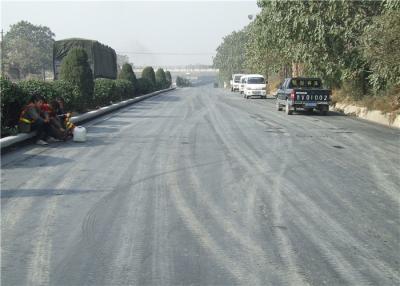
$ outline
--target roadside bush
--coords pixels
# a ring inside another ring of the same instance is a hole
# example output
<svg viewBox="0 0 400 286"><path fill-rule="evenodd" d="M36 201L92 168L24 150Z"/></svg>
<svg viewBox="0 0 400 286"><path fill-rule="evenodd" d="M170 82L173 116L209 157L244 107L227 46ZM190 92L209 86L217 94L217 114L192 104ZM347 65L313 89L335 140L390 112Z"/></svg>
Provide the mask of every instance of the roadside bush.
<svg viewBox="0 0 400 286"><path fill-rule="evenodd" d="M178 76L176 79L176 85L179 87L189 87L191 86L191 82L189 80Z"/></svg>
<svg viewBox="0 0 400 286"><path fill-rule="evenodd" d="M94 81L94 85L93 102L94 106L92 105L94 107L98 107L111 104L109 102L113 102L115 97L116 97L117 91L116 85L115 81L110 79L99 78Z"/></svg>
<svg viewBox="0 0 400 286"><path fill-rule="evenodd" d="M155 73L153 68L148 66L149 67L145 67L142 72L142 78L144 78L150 81L153 86L156 86L156 82Z"/></svg>
<svg viewBox="0 0 400 286"><path fill-rule="evenodd" d="M67 82L63 80L57 80L53 82L51 82L51 83L54 90L58 98L59 97L60 97L64 100L65 104L65 110L70 111L74 111L79 109L79 101L80 93L78 87L69 82Z"/></svg>
<svg viewBox="0 0 400 286"><path fill-rule="evenodd" d="M170 71L166 71L165 73L167 84L166 88L169 88L171 86L172 82L172 77Z"/></svg>
<svg viewBox="0 0 400 286"><path fill-rule="evenodd" d="M145 94L153 92L155 89L155 88L151 81L146 78L139 78L137 82L138 86L138 92L141 94Z"/></svg>
<svg viewBox="0 0 400 286"><path fill-rule="evenodd" d="M1 137L14 134L13 130L18 123L19 114L21 109L25 103L25 99L18 86L6 78L2 77L0 78L1 100Z"/></svg>
<svg viewBox="0 0 400 286"><path fill-rule="evenodd" d="M78 106L77 107L79 111L83 111L89 106L92 101L94 88L94 84L92 71L88 62L88 56L84 49L80 48L73 48L68 52L67 56L63 59L60 70L60 79L67 81L78 87L80 93Z"/></svg>
<svg viewBox="0 0 400 286"><path fill-rule="evenodd" d="M133 98L135 97L135 90L134 86L132 82L128 80L119 79L115 81L116 89L116 99L123 100Z"/></svg>
<svg viewBox="0 0 400 286"><path fill-rule="evenodd" d="M137 80L136 77L135 73L133 71L131 64L127 63L126 63L124 64L123 65L121 71L118 76L118 79L127 80L131 82L133 84L135 84Z"/></svg>
<svg viewBox="0 0 400 286"><path fill-rule="evenodd" d="M166 88L167 84L166 76L164 70L161 68L159 68L156 72L155 74L156 82L157 89L162 89Z"/></svg>
<svg viewBox="0 0 400 286"><path fill-rule="evenodd" d="M31 80L21 81L17 83L23 95L21 95L25 98L26 102L33 93L37 93L44 97L48 102L56 97L57 97L57 93L54 89L52 83L53 82L46 82L38 80L33 79Z"/></svg>

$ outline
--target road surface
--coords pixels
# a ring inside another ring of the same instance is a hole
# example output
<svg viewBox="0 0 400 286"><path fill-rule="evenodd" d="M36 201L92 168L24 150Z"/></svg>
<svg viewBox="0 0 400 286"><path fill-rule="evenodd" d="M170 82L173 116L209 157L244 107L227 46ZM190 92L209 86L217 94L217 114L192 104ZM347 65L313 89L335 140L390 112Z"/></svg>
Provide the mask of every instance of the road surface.
<svg viewBox="0 0 400 286"><path fill-rule="evenodd" d="M297 114L291 116L275 111L274 100L244 99L237 94L207 86L176 90L150 99L86 124L89 133L87 143L53 143L48 147L26 146L2 155L1 186L1 236L2 258L1 285L346 285L400 285L399 171L400 131L335 114L328 116Z"/></svg>

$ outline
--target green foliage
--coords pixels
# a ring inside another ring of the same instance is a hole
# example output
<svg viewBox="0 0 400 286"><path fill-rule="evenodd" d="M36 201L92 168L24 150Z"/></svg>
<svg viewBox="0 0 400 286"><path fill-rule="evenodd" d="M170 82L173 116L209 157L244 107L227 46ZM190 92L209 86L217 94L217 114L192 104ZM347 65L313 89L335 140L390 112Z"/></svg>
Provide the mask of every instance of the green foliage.
<svg viewBox="0 0 400 286"><path fill-rule="evenodd" d="M166 71L165 73L167 84L167 86L165 87L169 88L171 86L172 82L172 77L170 71Z"/></svg>
<svg viewBox="0 0 400 286"><path fill-rule="evenodd" d="M80 92L80 96L79 98L80 102L76 108L81 111L92 102L93 92L94 87L93 76L92 71L88 62L88 58L87 54L84 49L80 48L73 48L68 52L67 56L63 59L60 70L60 79L64 80L71 83L76 86Z"/></svg>
<svg viewBox="0 0 400 286"><path fill-rule="evenodd" d="M362 40L363 50L366 61L369 66L372 73L370 74L369 78L375 90L380 90L391 87L396 85L400 86L400 20L400 10L390 9L383 14L374 18L372 23L365 31Z"/></svg>
<svg viewBox="0 0 400 286"><path fill-rule="evenodd" d="M51 69L52 63L52 51L55 34L47 27L34 25L26 21L21 21L16 24L10 26L10 30L4 35L4 53L3 58L7 72L16 74L17 78L25 78L30 73L35 74L39 74L45 70Z"/></svg>
<svg viewBox="0 0 400 286"><path fill-rule="evenodd" d="M156 81L156 85L158 89L163 89L167 87L167 84L166 75L163 69L161 68L160 68L156 71L155 75Z"/></svg>
<svg viewBox="0 0 400 286"><path fill-rule="evenodd" d="M132 67L129 63L125 63L124 65L123 63L122 69L118 76L118 79L126 80L130 81L133 85L135 85L137 80L134 72L133 71Z"/></svg>
<svg viewBox="0 0 400 286"><path fill-rule="evenodd" d="M27 80L25 81L19 81L18 85L21 91L25 98L29 99L29 96L35 93L39 94L49 101L53 99L58 95L54 89L53 86L52 82L46 82L38 80Z"/></svg>
<svg viewBox="0 0 400 286"><path fill-rule="evenodd" d="M19 87L6 78L0 77L1 99L1 135L2 137L9 134L9 130L13 127L18 124L19 113L21 109L25 103L26 99L21 92Z"/></svg>
<svg viewBox="0 0 400 286"><path fill-rule="evenodd" d="M97 107L108 105L113 102L116 96L117 92L115 81L110 79L99 78L94 81L94 85L93 102L94 106Z"/></svg>
<svg viewBox="0 0 400 286"><path fill-rule="evenodd" d="M183 78L179 76L176 79L176 85L179 87L188 87L192 86L190 80Z"/></svg>
<svg viewBox="0 0 400 286"><path fill-rule="evenodd" d="M152 92L156 89L155 88L152 82L146 78L139 78L137 82L138 86L138 90L140 94L147 94Z"/></svg>
<svg viewBox="0 0 400 286"><path fill-rule="evenodd" d="M62 80L57 80L52 82L52 84L55 94L56 92L57 97L61 97L64 100L65 104L65 109L71 111L69 110L74 110L74 111L79 109L79 105L80 99L79 101L80 94L79 89L74 85L69 82Z"/></svg>
<svg viewBox="0 0 400 286"><path fill-rule="evenodd" d="M154 69L151 67L145 67L142 72L142 78L144 78L148 80L152 83L153 86L156 86L156 81Z"/></svg>
<svg viewBox="0 0 400 286"><path fill-rule="evenodd" d="M135 97L135 90L134 86L131 81L122 79L117 79L119 80L115 80L116 90L117 96L113 99L115 100L116 99L123 100L133 98Z"/></svg>
<svg viewBox="0 0 400 286"><path fill-rule="evenodd" d="M281 78L292 75L292 67L297 67L300 74L306 76L318 76L323 78L325 83L332 87L342 87L351 88L356 98L370 93L371 85L377 90L387 89L399 84L400 67L399 63L400 29L400 1L295 1L283 0L279 1L259 0L258 4L261 9L260 13L249 25L239 32L234 32L224 38L217 50L217 54L214 60L214 67L219 68L221 77L226 81L230 78L231 74L242 72L260 73L269 76L274 76L278 74Z"/></svg>
<svg viewBox="0 0 400 286"><path fill-rule="evenodd" d="M132 67L129 63L125 63L124 65L123 63L122 69L118 76L118 79L123 80L127 80L131 82L132 86L131 96L129 97L133 97L135 92L136 92L137 86L137 79L135 74L133 71Z"/></svg>
<svg viewBox="0 0 400 286"><path fill-rule="evenodd" d="M243 73L246 71L244 63L245 63L245 44L248 40L248 32L246 28L243 30L238 32L234 32L227 36L223 38L223 42L219 46L217 49L217 53L213 61L213 67L219 69L221 79L227 81L231 78L232 74L237 73Z"/></svg>

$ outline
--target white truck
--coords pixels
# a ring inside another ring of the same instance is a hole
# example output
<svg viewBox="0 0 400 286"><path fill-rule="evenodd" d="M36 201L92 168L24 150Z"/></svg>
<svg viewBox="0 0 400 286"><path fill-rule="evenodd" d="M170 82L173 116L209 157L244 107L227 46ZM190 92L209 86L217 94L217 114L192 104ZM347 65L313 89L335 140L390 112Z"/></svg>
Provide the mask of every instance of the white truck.
<svg viewBox="0 0 400 286"><path fill-rule="evenodd" d="M265 77L259 74L248 74L250 75L246 75L246 82L244 88L244 98L248 99L252 97L255 97L266 98L266 82Z"/></svg>
<svg viewBox="0 0 400 286"><path fill-rule="evenodd" d="M245 84L246 86L247 75L243 75L240 79L239 90L240 94L243 94L244 92Z"/></svg>
<svg viewBox="0 0 400 286"><path fill-rule="evenodd" d="M232 75L232 79L231 90L232 92L239 91L240 78L244 75L242 74L234 74Z"/></svg>

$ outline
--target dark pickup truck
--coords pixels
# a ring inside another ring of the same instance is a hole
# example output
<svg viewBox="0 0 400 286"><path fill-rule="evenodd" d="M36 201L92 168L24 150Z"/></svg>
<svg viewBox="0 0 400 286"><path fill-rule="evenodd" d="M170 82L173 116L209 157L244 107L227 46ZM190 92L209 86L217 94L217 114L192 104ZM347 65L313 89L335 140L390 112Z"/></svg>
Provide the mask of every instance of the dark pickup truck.
<svg viewBox="0 0 400 286"><path fill-rule="evenodd" d="M291 115L295 111L299 109L311 112L315 109L319 111L322 115L326 115L329 109L329 105L331 94L331 90L323 88L321 79L317 78L294 77L292 78L286 78L283 83L279 87L276 97L276 108L279 112L284 106L286 114Z"/></svg>

